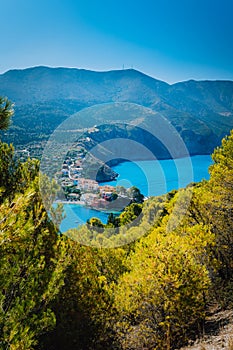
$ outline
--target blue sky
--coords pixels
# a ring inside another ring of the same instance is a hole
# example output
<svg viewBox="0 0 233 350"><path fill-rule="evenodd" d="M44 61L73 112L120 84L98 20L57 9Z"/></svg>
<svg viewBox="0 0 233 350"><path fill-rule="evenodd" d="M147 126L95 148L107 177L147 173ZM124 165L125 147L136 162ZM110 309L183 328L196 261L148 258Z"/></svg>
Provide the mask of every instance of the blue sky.
<svg viewBox="0 0 233 350"><path fill-rule="evenodd" d="M233 80L233 0L130 0L0 0L0 12L1 16L0 25L1 40L0 49L0 73L15 68L22 68L41 65L52 66L75 67L101 71L126 68L134 68L154 77L171 83L191 79L228 79Z"/></svg>

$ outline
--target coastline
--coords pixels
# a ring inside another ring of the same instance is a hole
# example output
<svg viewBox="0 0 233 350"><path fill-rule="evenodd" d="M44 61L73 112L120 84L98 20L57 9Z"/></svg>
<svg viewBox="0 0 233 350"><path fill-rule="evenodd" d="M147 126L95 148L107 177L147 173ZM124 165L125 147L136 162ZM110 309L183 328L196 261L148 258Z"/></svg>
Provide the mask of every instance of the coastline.
<svg viewBox="0 0 233 350"><path fill-rule="evenodd" d="M114 214L119 214L123 211L122 210L120 211L116 209L112 209L112 210L104 208L100 208L88 205L85 204L85 202L75 201L55 200L54 204L63 203L61 204L71 205L75 205L85 207L83 208L94 210L99 212L103 212L107 214L113 213Z"/></svg>
<svg viewBox="0 0 233 350"><path fill-rule="evenodd" d="M108 161L107 164L111 168L123 163L127 162L148 161L152 161L157 160L155 161L168 160L175 160L173 161L180 159L198 156L211 156L211 153L201 153L197 152L193 153L194 152L190 153L187 150L187 154L182 154L178 157L174 158L172 156L168 157L162 157L164 156L153 158L143 158L143 157L131 160L124 159L120 158L117 158L113 160ZM118 173L117 178L119 175ZM109 181L111 181L110 179ZM105 180L104 182L106 182Z"/></svg>

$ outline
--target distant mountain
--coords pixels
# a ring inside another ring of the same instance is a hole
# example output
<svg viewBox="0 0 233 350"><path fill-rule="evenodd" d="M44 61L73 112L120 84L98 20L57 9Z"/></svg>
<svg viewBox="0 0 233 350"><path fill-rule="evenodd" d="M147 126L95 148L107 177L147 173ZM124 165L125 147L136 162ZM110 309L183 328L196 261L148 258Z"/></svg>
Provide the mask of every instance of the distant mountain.
<svg viewBox="0 0 233 350"><path fill-rule="evenodd" d="M23 70L11 70L0 76L0 93L5 94L15 101L19 105L31 104L41 102L52 100L75 100L88 105L104 102L126 101L150 104L160 100L163 93L169 85L163 82L156 80L137 71L132 69L126 70L103 72L97 72L80 69L59 68L36 67Z"/></svg>
<svg viewBox="0 0 233 350"><path fill-rule="evenodd" d="M0 75L0 95L7 96L15 103L15 112L12 128L2 137L8 141L13 141L16 145L46 139L49 135L64 119L83 108L97 104L112 102L131 102L150 108L163 114L177 130L185 142L191 154L204 154L211 153L216 146L220 144L220 140L233 128L233 81L196 81L192 80L171 85L153 78L133 69L104 72L95 72L81 69L37 67L22 70L12 70Z"/></svg>

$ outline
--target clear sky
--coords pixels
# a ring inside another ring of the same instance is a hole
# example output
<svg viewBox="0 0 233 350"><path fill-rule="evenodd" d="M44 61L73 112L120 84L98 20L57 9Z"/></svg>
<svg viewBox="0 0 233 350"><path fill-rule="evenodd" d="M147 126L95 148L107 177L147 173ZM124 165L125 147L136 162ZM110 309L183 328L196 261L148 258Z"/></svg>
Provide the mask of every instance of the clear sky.
<svg viewBox="0 0 233 350"><path fill-rule="evenodd" d="M0 31L1 35L0 50L0 73L15 68L23 68L41 65L52 66L75 67L101 71L126 68L132 67L152 76L170 83L190 79L228 79L233 80L233 0L103 0L0 0Z"/></svg>

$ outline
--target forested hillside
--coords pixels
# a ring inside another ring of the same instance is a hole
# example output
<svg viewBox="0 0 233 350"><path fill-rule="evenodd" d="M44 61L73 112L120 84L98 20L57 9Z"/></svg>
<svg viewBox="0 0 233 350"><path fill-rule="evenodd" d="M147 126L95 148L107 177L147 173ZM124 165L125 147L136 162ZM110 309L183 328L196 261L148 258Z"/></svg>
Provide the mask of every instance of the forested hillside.
<svg viewBox="0 0 233 350"><path fill-rule="evenodd" d="M35 67L30 69L8 71L0 76L0 95L9 97L15 104L15 115L13 119L11 128L5 133L1 135L1 139L8 143L12 142L18 148L30 144L33 149L35 143L37 147L43 148L43 141L47 140L55 128L65 119L84 108L100 104L124 102L137 104L149 108L163 115L176 129L184 141L190 154L209 154L213 152L214 147L219 146L223 137L233 128L233 81L196 81L192 80L171 85L132 69L104 72L97 72L80 69ZM119 129L117 137L123 137ZM155 129L157 121L155 115L154 124ZM79 121L77 116L77 127L79 127Z"/></svg>
<svg viewBox="0 0 233 350"><path fill-rule="evenodd" d="M118 226L118 234L105 236L105 226L98 231L90 224L78 230L72 230L65 235L60 234L55 224L59 224L62 215L60 206L49 216L44 208L39 189L39 161L31 160L21 163L15 158L13 147L1 142L0 147L0 321L0 349L21 350L82 350L113 349L126 350L158 349L162 350L177 349L202 333L206 316L214 305L219 308L232 308L233 267L233 202L233 131L229 136L223 139L221 146L215 150L212 157L214 162L210 169L210 180L190 185L185 189L171 192L164 196L149 198L137 213L135 204L125 209L119 223L109 222L110 227ZM12 112L11 105L3 98L0 102L0 128L6 130ZM140 218L126 231L126 225L141 211ZM106 245L119 247L102 249L104 239ZM46 182L46 185L54 188L55 184ZM127 244L127 235L132 243Z"/></svg>

